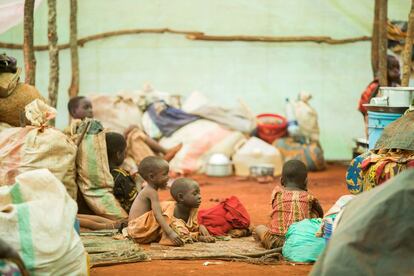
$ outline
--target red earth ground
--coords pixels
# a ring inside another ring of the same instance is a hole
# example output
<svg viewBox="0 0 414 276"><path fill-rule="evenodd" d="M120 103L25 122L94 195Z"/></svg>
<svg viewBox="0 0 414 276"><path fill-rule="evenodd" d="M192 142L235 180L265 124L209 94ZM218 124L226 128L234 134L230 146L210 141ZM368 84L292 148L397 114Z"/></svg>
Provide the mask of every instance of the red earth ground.
<svg viewBox="0 0 414 276"><path fill-rule="evenodd" d="M216 265L206 266L202 264L208 260L186 261L169 261L153 261L94 268L91 271L91 275L149 275L153 276L162 275L250 275L307 275L313 267L310 265L295 265L291 264L271 265L259 265L236 262L220 262ZM236 177L216 178L208 177L201 175L192 176L200 183L203 202L200 208L207 208L217 204L216 199L223 199L232 195L236 195L244 205L249 213L253 225L262 224L266 224L268 220L270 211L270 196L275 183L261 184L251 180L241 180ZM329 165L327 169L322 172L310 173L309 180L308 189L320 202L326 212L330 207L340 196L348 193L345 184L345 175L346 167L342 165ZM160 199L165 200L171 198L168 191L160 191Z"/></svg>

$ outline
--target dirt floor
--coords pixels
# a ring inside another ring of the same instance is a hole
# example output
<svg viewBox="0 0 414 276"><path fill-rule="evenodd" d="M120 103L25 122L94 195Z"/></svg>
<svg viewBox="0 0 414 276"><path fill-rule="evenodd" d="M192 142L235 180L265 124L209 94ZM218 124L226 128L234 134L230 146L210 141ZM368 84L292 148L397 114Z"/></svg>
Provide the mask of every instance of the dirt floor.
<svg viewBox="0 0 414 276"><path fill-rule="evenodd" d="M313 266L310 265L295 265L291 264L273 265L258 265L235 262L219 262L216 264L206 266L202 265L207 261L215 261L211 260L204 260L200 261L154 261L95 268L91 269L91 275L149 275L153 276L160 275L265 275L307 275ZM239 179L237 177L215 178L208 177L201 175L192 177L200 183L203 202L200 208L207 208L215 205L217 200L223 199L231 195L236 195L245 206L250 215L252 224L254 225L267 223L269 217L270 207L270 195L276 181L271 183L264 184L260 184L255 181ZM318 198L324 210L327 211L334 202L342 195L347 194L345 182L345 176L346 166L338 165L329 165L326 171L314 173L310 173L308 188L311 193ZM169 191L160 191L160 200L170 199Z"/></svg>

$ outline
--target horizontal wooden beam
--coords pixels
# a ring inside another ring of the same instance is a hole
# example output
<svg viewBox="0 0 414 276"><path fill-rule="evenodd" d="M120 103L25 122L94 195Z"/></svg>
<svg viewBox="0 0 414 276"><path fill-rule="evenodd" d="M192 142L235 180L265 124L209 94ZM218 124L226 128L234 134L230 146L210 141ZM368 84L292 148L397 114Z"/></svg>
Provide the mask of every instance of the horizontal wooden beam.
<svg viewBox="0 0 414 276"><path fill-rule="evenodd" d="M190 40L213 41L225 41L230 42L234 41L257 42L276 43L299 42L303 42L324 43L334 45L352 43L362 41L370 41L372 37L364 36L341 39L336 39L326 36L255 36L237 35L227 36L207 35L201 32L193 31L186 31L174 30L167 28L163 28L159 29L131 29L114 31L97 34L78 39L77 44L82 47L89 42L117 36L143 34L161 34L168 33L172 34L183 35ZM23 49L23 44L0 42L0 48L11 49ZM48 45L40 45L34 46L34 50L39 51L44 51L48 50ZM58 45L58 50L69 49L69 43Z"/></svg>

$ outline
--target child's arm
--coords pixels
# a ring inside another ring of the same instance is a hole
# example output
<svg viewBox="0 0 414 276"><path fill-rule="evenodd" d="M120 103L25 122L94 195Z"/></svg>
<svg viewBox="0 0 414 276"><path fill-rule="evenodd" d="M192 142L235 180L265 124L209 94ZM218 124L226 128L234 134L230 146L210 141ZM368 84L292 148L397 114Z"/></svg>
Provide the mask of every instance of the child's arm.
<svg viewBox="0 0 414 276"><path fill-rule="evenodd" d="M185 245L184 244L184 243L179 237L171 228L166 221L162 214L161 206L160 205L158 195L156 191L150 191L152 192L148 193L148 198L150 199L151 203L151 208L157 221L161 227L162 229L167 235L174 245L179 246Z"/></svg>
<svg viewBox="0 0 414 276"><path fill-rule="evenodd" d="M210 234L206 227L203 225L199 225L199 230L200 238L199 236L200 241L206 242L209 243L213 243L215 242L215 238L212 236Z"/></svg>
<svg viewBox="0 0 414 276"><path fill-rule="evenodd" d="M317 199L315 199L312 204L312 209L317 213L320 218L323 218L324 213L322 208L319 203Z"/></svg>

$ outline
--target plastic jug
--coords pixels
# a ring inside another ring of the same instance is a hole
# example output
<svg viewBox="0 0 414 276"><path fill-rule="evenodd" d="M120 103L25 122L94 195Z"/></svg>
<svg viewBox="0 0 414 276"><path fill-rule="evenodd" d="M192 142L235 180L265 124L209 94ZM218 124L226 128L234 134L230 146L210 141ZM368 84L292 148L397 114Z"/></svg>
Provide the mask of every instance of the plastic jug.
<svg viewBox="0 0 414 276"><path fill-rule="evenodd" d="M282 166L283 164L282 157L278 149L260 139L255 137L251 137L240 149L236 151L232 158L235 169L235 174L238 176L249 176L250 172L250 167L263 165L267 166L271 165L274 166L274 176L277 176L281 174Z"/></svg>
<svg viewBox="0 0 414 276"><path fill-rule="evenodd" d="M292 104L288 98L286 98L285 110L287 121L288 121L287 125L287 129L289 136L298 136L300 131L299 129L298 122L296 118L295 112L294 108Z"/></svg>

